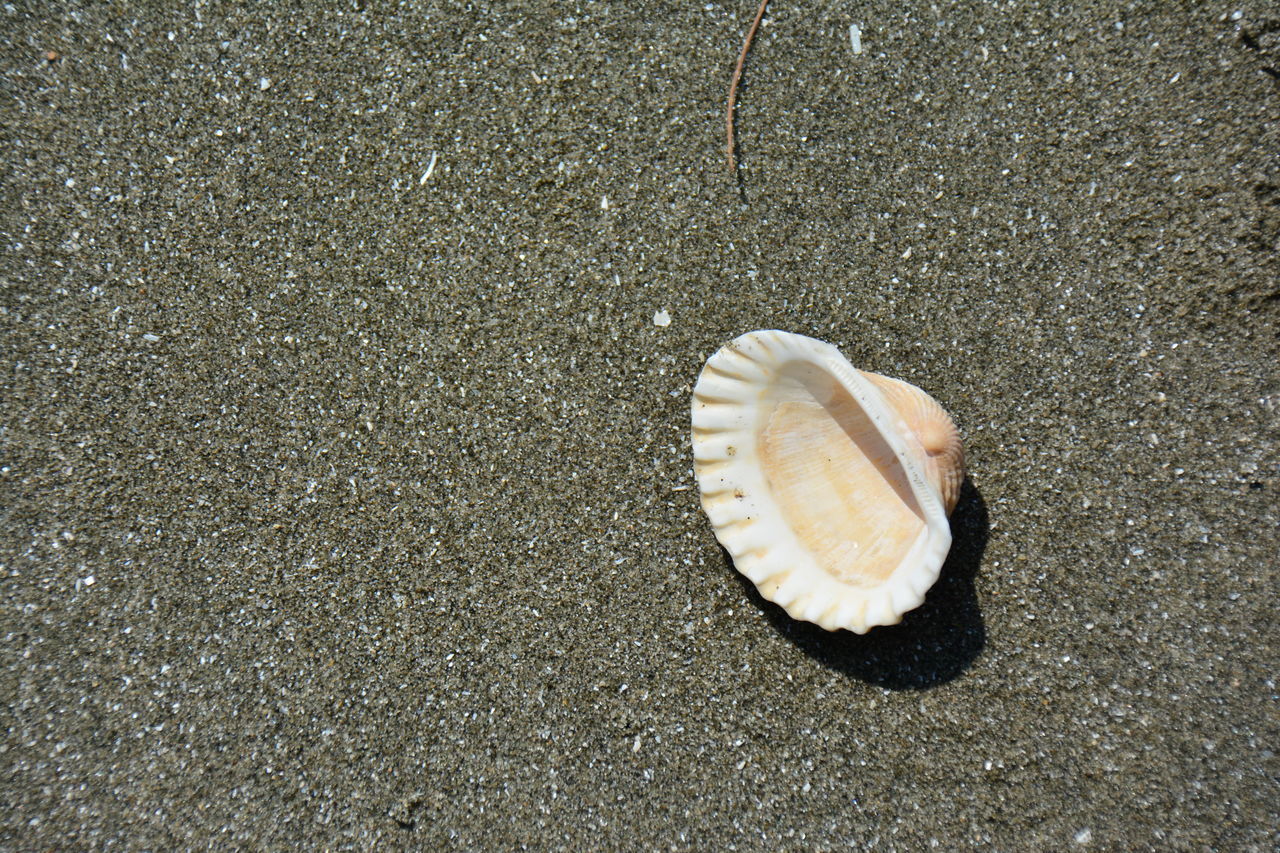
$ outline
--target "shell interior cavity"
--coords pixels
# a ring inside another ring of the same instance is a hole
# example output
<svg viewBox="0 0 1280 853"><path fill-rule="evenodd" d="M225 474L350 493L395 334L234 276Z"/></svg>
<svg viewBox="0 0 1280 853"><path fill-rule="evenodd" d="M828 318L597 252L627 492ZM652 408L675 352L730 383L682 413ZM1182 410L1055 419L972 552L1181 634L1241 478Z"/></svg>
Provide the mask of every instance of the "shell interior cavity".
<svg viewBox="0 0 1280 853"><path fill-rule="evenodd" d="M834 346L805 336L767 329L748 333L725 345L707 361L693 391L692 444L702 505L722 545L730 552L738 570L752 580L762 595L796 617L830 630L845 629L858 633L900 621L904 613L918 606L937 578L952 541L948 517L955 504L964 474L963 450L953 421L936 401L909 383L855 369Z"/></svg>

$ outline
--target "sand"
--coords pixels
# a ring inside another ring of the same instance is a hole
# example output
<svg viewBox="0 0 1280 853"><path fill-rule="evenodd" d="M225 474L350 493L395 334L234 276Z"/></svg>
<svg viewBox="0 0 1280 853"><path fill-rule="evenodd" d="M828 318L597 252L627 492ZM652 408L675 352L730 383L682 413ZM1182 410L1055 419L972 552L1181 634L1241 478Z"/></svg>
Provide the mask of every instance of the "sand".
<svg viewBox="0 0 1280 853"><path fill-rule="evenodd" d="M740 176L729 175L723 150L725 91L754 3L375 3L317 4L9 4L0 10L0 248L0 624L4 705L0 842L6 849L925 850L1268 850L1280 842L1277 561L1280 550L1280 24L1266 2L1106 4L774 3L749 58L738 111ZM855 365L918 383L951 410L965 437L971 477L953 521L957 543L939 584L903 624L856 638L792 622L736 574L699 509L687 437L689 392L704 359L727 339L754 328L781 328L833 341Z"/></svg>

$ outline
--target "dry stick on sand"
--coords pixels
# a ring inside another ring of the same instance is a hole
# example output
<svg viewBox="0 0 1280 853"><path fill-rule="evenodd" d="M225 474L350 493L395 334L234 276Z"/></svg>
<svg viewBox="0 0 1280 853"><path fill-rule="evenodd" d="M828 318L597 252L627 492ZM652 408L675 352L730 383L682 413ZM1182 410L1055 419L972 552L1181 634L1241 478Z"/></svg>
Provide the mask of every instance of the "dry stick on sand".
<svg viewBox="0 0 1280 853"><path fill-rule="evenodd" d="M730 86L726 113L727 143L726 151L731 172L736 174L737 170L734 119L737 89L742 75L745 60L751 44L765 12L769 0L761 0L760 4L750 28L746 36L736 65Z"/></svg>

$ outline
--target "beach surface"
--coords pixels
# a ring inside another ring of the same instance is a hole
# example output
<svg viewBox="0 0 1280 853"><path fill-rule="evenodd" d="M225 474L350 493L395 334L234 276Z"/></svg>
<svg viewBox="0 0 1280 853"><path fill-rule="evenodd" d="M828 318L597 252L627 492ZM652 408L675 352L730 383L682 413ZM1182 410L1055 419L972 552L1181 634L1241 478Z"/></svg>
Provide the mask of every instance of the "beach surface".
<svg viewBox="0 0 1280 853"><path fill-rule="evenodd" d="M0 694L0 846L10 849L904 850L1273 850L1280 842L1280 616L1280 16L1270 3L1149 3L773 2L749 56L739 97L737 177L724 153L726 89L755 4L579 2L193 3L9 3L0 8ZM902 624L859 637L793 622L736 573L699 507L688 436L690 392L704 360L729 338L766 327L830 340L857 366L919 384L952 412L967 445L969 479L953 519L955 542L940 582Z"/></svg>

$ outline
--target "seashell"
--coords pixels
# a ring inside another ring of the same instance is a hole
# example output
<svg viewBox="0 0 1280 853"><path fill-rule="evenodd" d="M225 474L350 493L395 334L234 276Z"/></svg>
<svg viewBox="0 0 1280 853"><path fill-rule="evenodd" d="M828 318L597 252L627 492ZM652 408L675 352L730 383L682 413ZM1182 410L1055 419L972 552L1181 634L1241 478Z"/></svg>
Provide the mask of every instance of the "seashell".
<svg viewBox="0 0 1280 853"><path fill-rule="evenodd" d="M951 543L948 515L954 507L964 475L963 449L954 422L934 399L906 382L855 369L833 345L801 335L765 329L740 336L709 357L693 390L692 444L702 505L721 544L732 554L736 568L753 582L764 597L782 606L792 616L834 631L842 628L861 634L875 626L897 624L904 613L920 605L937 578Z"/></svg>

